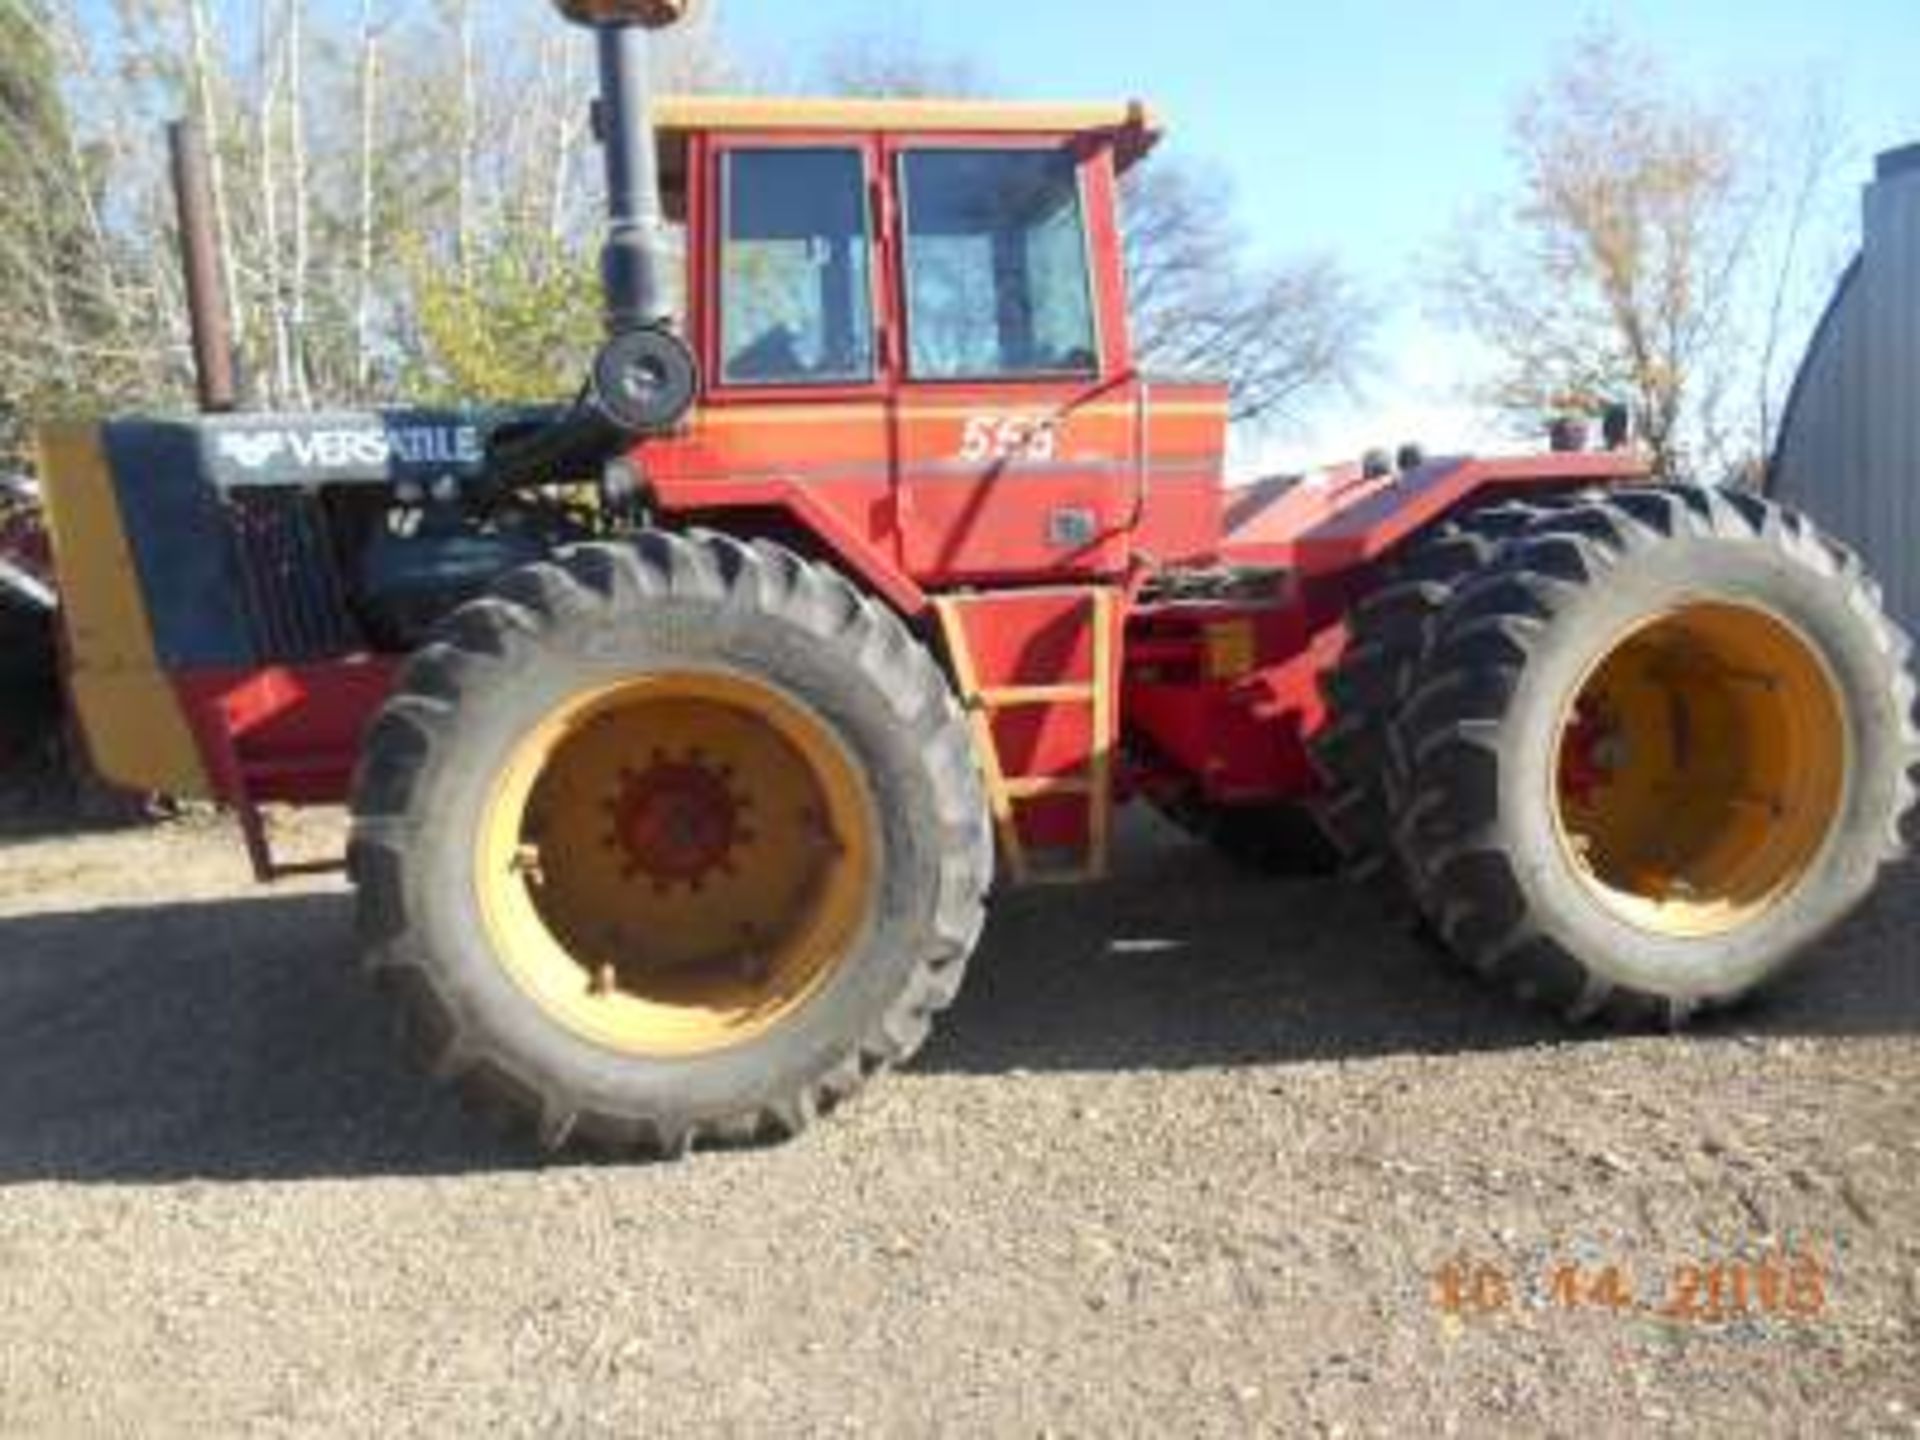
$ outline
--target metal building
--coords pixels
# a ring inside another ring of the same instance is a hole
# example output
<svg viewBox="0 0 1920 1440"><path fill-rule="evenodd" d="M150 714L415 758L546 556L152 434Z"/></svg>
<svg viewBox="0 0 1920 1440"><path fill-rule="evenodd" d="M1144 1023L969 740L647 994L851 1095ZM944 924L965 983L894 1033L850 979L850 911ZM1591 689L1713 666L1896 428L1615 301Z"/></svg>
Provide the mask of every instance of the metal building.
<svg viewBox="0 0 1920 1440"><path fill-rule="evenodd" d="M1920 633L1920 143L1886 153L1878 159L1874 183L1866 191L1862 250L1844 274L1815 334L1787 404L1771 482L1774 495L1813 514L1823 525L1861 550L1886 587L1890 607L1912 633Z"/></svg>

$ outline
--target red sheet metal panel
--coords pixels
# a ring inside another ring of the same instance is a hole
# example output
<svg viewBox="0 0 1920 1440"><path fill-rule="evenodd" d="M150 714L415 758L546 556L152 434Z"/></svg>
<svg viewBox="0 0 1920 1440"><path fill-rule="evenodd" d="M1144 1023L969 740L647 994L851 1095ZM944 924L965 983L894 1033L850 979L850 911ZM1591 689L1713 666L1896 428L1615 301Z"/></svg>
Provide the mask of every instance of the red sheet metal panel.
<svg viewBox="0 0 1920 1440"><path fill-rule="evenodd" d="M1262 607L1184 604L1144 608L1134 613L1127 638L1121 709L1127 731L1143 741L1148 767L1134 778L1144 789L1194 790L1213 803L1240 804L1303 800L1317 791L1318 781L1306 745L1327 719L1321 680L1339 662L1348 637L1338 617L1314 619L1305 604L1282 597ZM1251 629L1253 643L1246 663L1223 671L1218 659L1241 651L1239 632ZM1222 630L1232 630L1231 643L1222 643Z"/></svg>
<svg viewBox="0 0 1920 1440"><path fill-rule="evenodd" d="M365 730L390 692L399 661L370 657L331 663L243 670L194 670L175 674L174 683L220 799L235 804L274 801L301 804L338 804L347 801Z"/></svg>
<svg viewBox="0 0 1920 1440"><path fill-rule="evenodd" d="M1309 576L1330 574L1368 564L1485 489L1551 489L1643 479L1649 471L1644 459L1620 451L1487 459L1438 459L1407 475L1371 480L1337 480L1329 484L1303 483L1264 504L1248 506L1238 513L1222 547L1222 559L1229 564L1286 566Z"/></svg>

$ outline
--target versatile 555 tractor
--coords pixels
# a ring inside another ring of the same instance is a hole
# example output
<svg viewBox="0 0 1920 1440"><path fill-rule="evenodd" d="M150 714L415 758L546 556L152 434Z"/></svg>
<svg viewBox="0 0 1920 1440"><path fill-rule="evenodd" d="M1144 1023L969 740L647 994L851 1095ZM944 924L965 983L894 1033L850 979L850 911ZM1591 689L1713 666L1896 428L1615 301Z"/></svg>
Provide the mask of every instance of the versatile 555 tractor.
<svg viewBox="0 0 1920 1440"><path fill-rule="evenodd" d="M44 434L44 477L62 581L70 687L99 768L124 784L227 802L271 874L260 803L352 803L351 857L366 958L433 1073L533 1126L542 1142L652 1152L794 1133L918 1047L959 988L992 885L1100 876L1116 803L1143 798L1247 855L1299 844L1308 813L1354 865L1406 890L1445 944L1487 975L1572 1016L1675 1022L1770 980L1860 901L1899 846L1917 744L1907 652L1856 559L1797 515L1749 494L1651 485L1629 447L1493 461L1415 458L1322 487L1223 489L1226 389L1142 373L1131 352L1115 185L1157 140L1146 110L1118 107L647 98L643 33L677 18L680 0L560 0L598 30L613 223L605 260L610 335L579 401L542 414L402 413L120 421ZM665 318L655 237L657 204L685 228L685 320Z"/></svg>

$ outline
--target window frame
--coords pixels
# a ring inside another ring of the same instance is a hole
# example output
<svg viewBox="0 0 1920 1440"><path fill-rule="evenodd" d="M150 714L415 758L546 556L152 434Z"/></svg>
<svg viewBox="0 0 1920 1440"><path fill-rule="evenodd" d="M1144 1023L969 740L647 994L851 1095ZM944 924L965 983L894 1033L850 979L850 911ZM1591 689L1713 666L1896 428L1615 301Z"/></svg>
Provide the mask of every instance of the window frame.
<svg viewBox="0 0 1920 1440"><path fill-rule="evenodd" d="M890 146L889 177L897 220L897 324L900 335L897 360L900 381L911 385L950 386L1099 383L1110 376L1105 296L1099 279L1099 264L1089 192L1088 155L1078 152L1072 140L1009 136L1002 140L975 138L944 140L909 136ZM1083 277L1094 361L1091 367L1049 370L993 371L932 375L919 373L914 366L914 337L912 196L907 162L921 154L1018 154L1022 153L1059 154L1071 161L1078 212Z"/></svg>
<svg viewBox="0 0 1920 1440"><path fill-rule="evenodd" d="M712 137L702 171L709 188L705 209L713 238L705 283L700 287L705 311L699 326L708 384L713 397L739 401L794 399L868 398L884 390L889 382L887 245L877 193L876 147L870 137L840 133L742 132ZM861 183L860 205L867 250L867 373L797 379L731 378L726 372L726 255L732 215L733 157L740 153L763 154L785 151L830 152L857 158Z"/></svg>

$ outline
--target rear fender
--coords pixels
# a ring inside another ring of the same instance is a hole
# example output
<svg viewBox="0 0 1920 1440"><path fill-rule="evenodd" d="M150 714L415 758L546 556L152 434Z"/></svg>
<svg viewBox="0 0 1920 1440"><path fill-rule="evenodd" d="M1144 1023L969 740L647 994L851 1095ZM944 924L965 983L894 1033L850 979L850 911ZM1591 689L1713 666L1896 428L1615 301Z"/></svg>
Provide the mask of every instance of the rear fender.
<svg viewBox="0 0 1920 1440"><path fill-rule="evenodd" d="M1308 581L1329 579L1370 568L1454 512L1502 494L1554 491L1641 481L1651 474L1648 460L1629 452L1596 452L1486 459L1456 458L1434 460L1406 473L1378 478L1342 477L1323 482L1310 480L1265 501L1257 495L1230 511L1229 530L1223 546L1223 560L1230 565L1283 566Z"/></svg>

